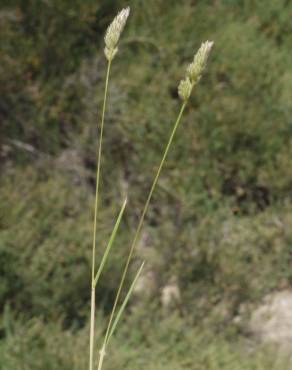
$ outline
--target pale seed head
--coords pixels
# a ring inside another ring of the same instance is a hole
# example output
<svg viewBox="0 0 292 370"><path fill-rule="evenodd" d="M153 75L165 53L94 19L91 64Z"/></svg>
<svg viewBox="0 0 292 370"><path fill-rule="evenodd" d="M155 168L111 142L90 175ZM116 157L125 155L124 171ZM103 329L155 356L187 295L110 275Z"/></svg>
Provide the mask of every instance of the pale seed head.
<svg viewBox="0 0 292 370"><path fill-rule="evenodd" d="M194 84L198 82L206 66L208 58L209 55L213 45L213 42L207 41L201 44L201 46L195 55L194 58L193 62L188 66L187 71L187 75Z"/></svg>
<svg viewBox="0 0 292 370"><path fill-rule="evenodd" d="M107 29L104 40L105 40L105 48L104 50L106 58L110 61L113 59L116 54L118 50L118 49L117 45L122 32L125 26L128 17L130 12L130 8L128 7L119 12Z"/></svg>
<svg viewBox="0 0 292 370"><path fill-rule="evenodd" d="M180 98L185 102L189 99L193 87L200 79L204 69L206 66L207 60L214 42L206 41L201 46L198 51L195 55L192 63L187 67L186 75L184 79L180 81L178 88L178 93Z"/></svg>

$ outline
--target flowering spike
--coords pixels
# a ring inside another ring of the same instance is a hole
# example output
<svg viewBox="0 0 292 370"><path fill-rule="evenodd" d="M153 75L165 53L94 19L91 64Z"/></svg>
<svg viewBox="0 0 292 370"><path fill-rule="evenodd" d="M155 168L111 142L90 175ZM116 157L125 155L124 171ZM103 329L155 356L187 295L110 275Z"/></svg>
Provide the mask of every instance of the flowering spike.
<svg viewBox="0 0 292 370"><path fill-rule="evenodd" d="M128 7L119 12L107 29L104 40L105 40L105 48L104 50L106 58L110 61L113 59L116 54L118 50L118 49L117 45L122 32L125 26L128 17L130 12L130 8Z"/></svg>
<svg viewBox="0 0 292 370"><path fill-rule="evenodd" d="M203 43L202 44L198 51L195 55L192 63L188 66L187 71L187 75L194 84L198 82L200 79L204 69L205 69L207 62L207 60L213 45L213 42L207 41Z"/></svg>
<svg viewBox="0 0 292 370"><path fill-rule="evenodd" d="M195 55L192 63L188 66L185 78L180 81L178 88L178 94L181 99L185 102L189 99L193 87L200 79L204 69L206 66L207 60L214 42L206 41L201 46Z"/></svg>

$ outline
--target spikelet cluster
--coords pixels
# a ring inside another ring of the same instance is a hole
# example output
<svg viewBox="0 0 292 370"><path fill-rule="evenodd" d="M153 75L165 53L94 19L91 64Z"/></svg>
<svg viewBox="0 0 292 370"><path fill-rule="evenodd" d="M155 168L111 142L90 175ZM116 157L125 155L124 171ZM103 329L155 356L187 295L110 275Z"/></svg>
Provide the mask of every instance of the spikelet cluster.
<svg viewBox="0 0 292 370"><path fill-rule="evenodd" d="M104 48L105 55L108 60L109 61L113 60L118 50L118 49L117 45L122 32L125 26L128 17L130 12L130 8L128 7L119 12L107 29L104 40L105 40L105 50Z"/></svg>
<svg viewBox="0 0 292 370"><path fill-rule="evenodd" d="M209 55L213 45L213 42L207 41L201 44L201 46L195 55L193 61L187 68L185 79L181 80L178 88L178 92L179 96L183 101L187 101L189 99L193 86L199 81L206 66Z"/></svg>
<svg viewBox="0 0 292 370"><path fill-rule="evenodd" d="M178 88L178 93L180 97L183 101L187 101L189 99L192 89L192 85L191 81L187 76L186 78L180 81Z"/></svg>

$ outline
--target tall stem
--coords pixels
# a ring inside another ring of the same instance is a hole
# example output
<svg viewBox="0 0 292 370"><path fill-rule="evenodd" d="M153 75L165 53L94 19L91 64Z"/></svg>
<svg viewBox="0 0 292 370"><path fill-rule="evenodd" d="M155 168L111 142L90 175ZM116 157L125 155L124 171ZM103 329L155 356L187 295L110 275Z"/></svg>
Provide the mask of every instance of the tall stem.
<svg viewBox="0 0 292 370"><path fill-rule="evenodd" d="M92 257L92 263L91 294L91 303L90 326L90 342L89 365L89 370L93 370L94 354L94 340L95 318L95 285L94 281L95 277L95 263L96 241L97 215L98 210L99 196L99 189L100 177L101 165L102 143L103 139L104 123L105 114L107 97L108 89L109 76L110 72L111 62L110 60L108 63L107 69L105 86L103 103L101 123L100 130L100 135L98 147L97 160L96 185L94 214L93 231Z"/></svg>
<svg viewBox="0 0 292 370"><path fill-rule="evenodd" d="M162 158L155 177L152 184L151 188L146 201L135 233L125 267L122 276L116 296L107 328L105 337L104 346L107 344L109 334L111 326L115 312L124 283L128 270L130 262L131 261L135 246L139 237L142 226L154 191L159 177L167 156L172 142L178 126L181 120L182 115L186 106L187 102L184 102L181 108L174 125Z"/></svg>
<svg viewBox="0 0 292 370"><path fill-rule="evenodd" d="M100 352L98 367L98 370L102 370L103 362L105 355L105 349L104 344Z"/></svg>
<svg viewBox="0 0 292 370"><path fill-rule="evenodd" d="M94 332L95 314L95 287L92 286L91 291L91 305L90 324L90 345L89 364L89 369L92 370L93 370L93 365L94 357L93 359L94 349Z"/></svg>

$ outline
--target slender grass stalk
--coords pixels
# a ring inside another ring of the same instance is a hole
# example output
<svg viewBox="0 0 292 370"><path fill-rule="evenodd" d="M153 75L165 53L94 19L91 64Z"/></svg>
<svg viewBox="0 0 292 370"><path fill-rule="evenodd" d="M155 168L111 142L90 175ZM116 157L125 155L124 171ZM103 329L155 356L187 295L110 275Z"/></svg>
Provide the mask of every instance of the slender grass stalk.
<svg viewBox="0 0 292 370"><path fill-rule="evenodd" d="M99 352L99 357L98 370L101 370L102 368L105 355L106 355L105 347L103 344L103 346Z"/></svg>
<svg viewBox="0 0 292 370"><path fill-rule="evenodd" d="M111 61L109 59L107 69L105 86L101 121L99 142L98 146L97 161L96 184L95 201L94 213L93 232L92 258L92 264L91 293L91 304L90 327L90 340L89 363L89 370L93 370L94 354L94 341L95 319L95 276L96 242L96 238L97 218L99 199L99 189L101 166L102 144L103 140L104 122L106 106L109 78L111 65Z"/></svg>
<svg viewBox="0 0 292 370"><path fill-rule="evenodd" d="M140 234L141 229L143 225L145 217L154 191L160 175L162 169L166 159L174 137L180 122L187 103L187 101L183 101L182 105L174 125L159 166L151 187L140 218L130 249L124 270L122 275L113 306L110 317L105 336L106 340L109 336L112 331L112 325L114 318L115 313L119 299L125 280L129 267L133 254L136 244Z"/></svg>
<svg viewBox="0 0 292 370"><path fill-rule="evenodd" d="M105 47L104 52L107 60L108 60L106 77L104 93L99 142L98 146L97 161L96 184L94 213L93 230L92 261L92 266L91 270L92 274L91 279L91 303L90 326L89 365L89 370L93 370L94 356L94 341L95 319L95 290L97 281L102 271L106 259L117 231L125 205L123 206L119 216L103 258L99 269L97 275L95 275L96 244L96 236L97 218L99 199L99 189L101 166L102 145L103 139L104 124L106 105L107 100L109 79L112 60L113 60L118 51L117 45L121 34L124 28L131 9L127 8L120 11L108 28L105 37Z"/></svg>
<svg viewBox="0 0 292 370"><path fill-rule="evenodd" d="M188 66L185 77L180 83L178 87L178 94L182 101L182 105L174 125L163 155L148 195L136 230L134 236L120 282L115 299L106 332L104 345L102 349L105 350L105 347L115 328L116 322L119 318L119 313L114 321L115 313L121 293L129 267L136 244L138 240L151 199L169 151L186 106L191 94L193 88L199 81L206 66L208 57L214 43L207 41L202 44L198 51L195 55L192 63ZM104 350L102 355L104 358ZM126 299L128 299L127 295Z"/></svg>

